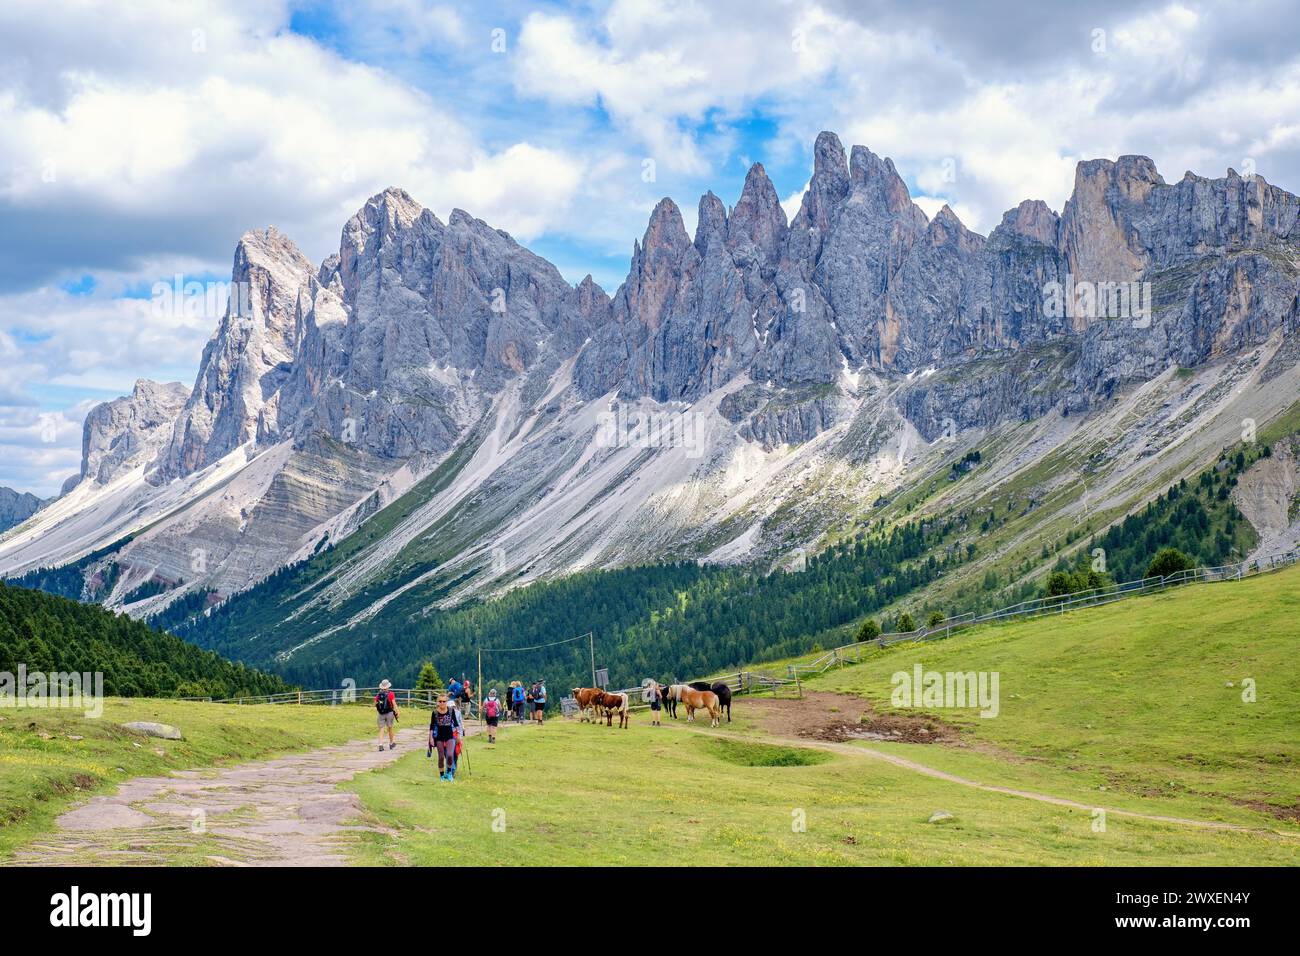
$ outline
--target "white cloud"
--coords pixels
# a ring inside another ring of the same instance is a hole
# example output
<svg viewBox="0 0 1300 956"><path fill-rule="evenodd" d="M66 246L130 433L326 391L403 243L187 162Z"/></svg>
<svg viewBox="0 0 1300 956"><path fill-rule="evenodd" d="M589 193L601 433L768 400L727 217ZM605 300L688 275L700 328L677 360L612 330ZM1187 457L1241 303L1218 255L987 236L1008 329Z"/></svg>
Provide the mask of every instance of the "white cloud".
<svg viewBox="0 0 1300 956"><path fill-rule="evenodd" d="M811 185L811 179L780 202L786 216L788 221L793 221L799 210L802 204L804 194L806 193Z"/></svg>
<svg viewBox="0 0 1300 956"><path fill-rule="evenodd" d="M490 212L500 227L532 234L561 223L581 164L522 140L487 150L451 108L380 69L345 59L308 39L288 33L285 11L231 13L208 3L134 4L131 17L119 18L115 7L71 6L53 0L35 11L9 9L0 25L17 27L0 46L17 66L0 73L0 207L40 228L76 211L87 224L83 237L63 236L73 248L55 251L54 240L23 245L12 240L0 250L10 262L0 276L11 287L36 284L54 274L61 259L80 251L86 268L134 269L147 254L185 254L224 264L243 230L272 221L317 260L336 249L341 224L371 195L390 185L404 185L443 217L456 205L482 216ZM450 10L420 5L422 30L456 34L459 20ZM32 21L75 22L69 31L96 36L97 44L58 41ZM18 57L18 44L49 44L36 59ZM488 181L491 169L511 178L495 188ZM128 65L115 52L125 46L135 53ZM99 245L89 237L108 232Z"/></svg>

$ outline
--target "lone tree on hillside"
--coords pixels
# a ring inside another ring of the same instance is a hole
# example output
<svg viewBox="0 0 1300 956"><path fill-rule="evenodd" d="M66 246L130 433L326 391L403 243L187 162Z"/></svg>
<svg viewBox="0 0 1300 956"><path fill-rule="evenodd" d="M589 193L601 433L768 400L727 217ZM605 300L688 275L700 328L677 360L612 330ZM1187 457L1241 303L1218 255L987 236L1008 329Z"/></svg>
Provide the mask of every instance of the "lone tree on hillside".
<svg viewBox="0 0 1300 956"><path fill-rule="evenodd" d="M946 617L941 611L935 610L930 613L927 622L928 627L933 628L944 623Z"/></svg>
<svg viewBox="0 0 1300 956"><path fill-rule="evenodd" d="M1164 577L1194 567L1192 559L1177 548L1167 547L1160 550L1150 564L1146 572L1146 577Z"/></svg>
<svg viewBox="0 0 1300 956"><path fill-rule="evenodd" d="M422 666L415 685L416 690L441 690L446 686L432 662L425 662Z"/></svg>
<svg viewBox="0 0 1300 956"><path fill-rule="evenodd" d="M859 642L874 640L880 636L881 632L880 625L873 619L866 619L857 632L856 639Z"/></svg>
<svg viewBox="0 0 1300 956"><path fill-rule="evenodd" d="M906 633L916 630L916 625L911 615L907 612L903 612L897 620L896 630L900 633Z"/></svg>

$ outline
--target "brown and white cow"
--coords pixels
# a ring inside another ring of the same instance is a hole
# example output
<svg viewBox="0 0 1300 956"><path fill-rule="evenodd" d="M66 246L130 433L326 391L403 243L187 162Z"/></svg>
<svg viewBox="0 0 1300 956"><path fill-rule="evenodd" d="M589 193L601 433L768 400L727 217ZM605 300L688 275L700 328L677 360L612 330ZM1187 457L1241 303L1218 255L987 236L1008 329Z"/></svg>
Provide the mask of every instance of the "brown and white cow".
<svg viewBox="0 0 1300 956"><path fill-rule="evenodd" d="M589 721L596 724L599 714L597 701L604 693L600 688L582 688L574 687L570 692L580 708L580 722Z"/></svg>
<svg viewBox="0 0 1300 956"><path fill-rule="evenodd" d="M616 714L619 718L620 729L625 729L630 725L629 696L625 693L617 693L601 692L600 696L595 702L596 706L605 713L608 726L612 727L612 720Z"/></svg>

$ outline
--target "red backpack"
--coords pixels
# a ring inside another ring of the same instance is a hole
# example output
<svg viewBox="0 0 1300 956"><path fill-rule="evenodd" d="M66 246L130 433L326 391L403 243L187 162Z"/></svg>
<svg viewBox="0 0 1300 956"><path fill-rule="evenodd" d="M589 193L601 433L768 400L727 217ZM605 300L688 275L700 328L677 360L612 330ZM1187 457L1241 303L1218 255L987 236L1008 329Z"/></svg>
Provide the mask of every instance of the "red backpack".
<svg viewBox="0 0 1300 956"><path fill-rule="evenodd" d="M484 703L486 716L490 718L494 718L498 716L498 700L493 698L488 698Z"/></svg>

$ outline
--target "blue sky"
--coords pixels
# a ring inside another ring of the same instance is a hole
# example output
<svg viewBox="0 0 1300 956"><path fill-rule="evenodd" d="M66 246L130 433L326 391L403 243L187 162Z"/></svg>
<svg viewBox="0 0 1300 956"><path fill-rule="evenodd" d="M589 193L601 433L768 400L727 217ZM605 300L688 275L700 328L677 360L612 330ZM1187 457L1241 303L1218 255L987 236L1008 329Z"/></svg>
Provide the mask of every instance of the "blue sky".
<svg viewBox="0 0 1300 956"><path fill-rule="evenodd" d="M825 128L892 158L927 215L948 201L968 226L986 234L1022 198L1040 198L1061 209L1079 159L1139 152L1153 157L1168 180L1245 166L1295 192L1300 182L1300 21L1284 2L1138 2L945 4L936 0L745 0L496 4L390 0L185 0L90 6L67 0L9 0L0 7L0 484L50 495L79 467L81 421L92 404L128 391L139 377L192 384L202 347L220 316L178 316L152 307L153 284L178 274L199 283L228 279L232 252L242 232L274 223L317 262L336 249L342 224L370 195L397 184L444 219L457 206L516 236L576 282L589 272L611 293L625 275L630 251L657 199L670 195L693 231L699 196L708 189L734 204L750 162L761 160L791 213L810 174L812 141Z"/></svg>

